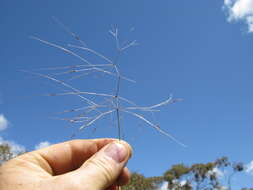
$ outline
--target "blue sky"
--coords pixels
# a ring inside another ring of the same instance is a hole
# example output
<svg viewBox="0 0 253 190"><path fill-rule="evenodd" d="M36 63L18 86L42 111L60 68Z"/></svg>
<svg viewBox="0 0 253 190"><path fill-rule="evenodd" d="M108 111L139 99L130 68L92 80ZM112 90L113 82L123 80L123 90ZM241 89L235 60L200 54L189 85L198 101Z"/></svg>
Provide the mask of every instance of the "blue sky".
<svg viewBox="0 0 253 190"><path fill-rule="evenodd" d="M0 47L0 113L8 122L7 129L0 131L1 138L6 140L13 141L31 150L41 142L55 143L68 140L74 132L78 138L117 137L117 129L110 117L100 120L89 129L79 132L77 126L71 127L67 122L54 119L55 113L81 105L81 101L75 96L48 97L39 95L44 94L62 92L63 87L49 80L19 71L24 70L33 71L40 68L82 64L79 60L61 51L29 38L29 36L36 36L42 39L65 46L70 43L77 44L65 30L53 21L52 16L55 16L82 38L88 46L110 57L115 57L115 42L109 32L111 25L119 27L120 39L137 40L140 45L131 48L122 54L119 60L120 71L126 76L135 80L136 85L122 80L120 94L132 100L139 105L148 106L166 99L171 93L176 98L182 98L184 101L162 107L160 112L154 115L144 114L147 118L159 124L162 128L187 145L187 149L182 147L136 118L123 115L123 127L125 139L134 147L134 157L129 163L129 168L133 171L137 171L147 176L161 175L173 164L182 162L187 164L212 161L221 156L228 156L231 160L249 163L253 158L252 140L253 126L252 107L253 57L252 50L253 46L252 21L253 0L223 1L219 0L173 1L166 0L154 1L121 1L115 0L101 1L97 0L89 1L76 0L72 2L64 0L58 1L12 1L2 0L0 4ZM86 77L71 81L72 85L83 91L92 91L109 93L114 90L115 78L96 74L92 74ZM247 174L240 180L241 184L237 183L238 188L242 185L253 185L252 176ZM96 63L101 61L83 51L75 51Z"/></svg>

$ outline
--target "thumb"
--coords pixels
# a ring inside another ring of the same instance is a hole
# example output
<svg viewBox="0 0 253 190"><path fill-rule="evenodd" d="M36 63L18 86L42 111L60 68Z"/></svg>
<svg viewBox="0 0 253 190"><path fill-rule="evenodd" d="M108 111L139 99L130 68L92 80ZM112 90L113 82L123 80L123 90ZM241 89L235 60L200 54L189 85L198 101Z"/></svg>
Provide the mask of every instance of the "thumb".
<svg viewBox="0 0 253 190"><path fill-rule="evenodd" d="M129 144L123 141L114 142L111 143L105 146L84 163L80 168L70 173L69 174L72 182L76 185L79 184L77 189L88 190L103 190L115 183L115 182L122 172L128 160L131 156L132 150Z"/></svg>

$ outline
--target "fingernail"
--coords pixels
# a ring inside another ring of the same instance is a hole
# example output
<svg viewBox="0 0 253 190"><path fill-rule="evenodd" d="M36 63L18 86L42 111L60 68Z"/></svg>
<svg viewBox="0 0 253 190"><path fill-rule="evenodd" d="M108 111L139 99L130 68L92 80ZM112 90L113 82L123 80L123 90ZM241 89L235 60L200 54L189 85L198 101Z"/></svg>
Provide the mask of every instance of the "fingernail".
<svg viewBox="0 0 253 190"><path fill-rule="evenodd" d="M118 163L120 163L125 160L128 154L128 152L126 148L123 144L117 143L113 143L111 144L105 149L105 153L107 156L111 158Z"/></svg>

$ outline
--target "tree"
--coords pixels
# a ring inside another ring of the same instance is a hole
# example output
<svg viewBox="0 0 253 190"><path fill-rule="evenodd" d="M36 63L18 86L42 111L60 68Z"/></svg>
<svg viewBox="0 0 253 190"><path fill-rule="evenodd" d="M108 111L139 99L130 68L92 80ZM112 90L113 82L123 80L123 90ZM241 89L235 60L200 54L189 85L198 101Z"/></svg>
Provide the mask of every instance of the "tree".
<svg viewBox="0 0 253 190"><path fill-rule="evenodd" d="M14 155L11 150L11 147L7 144L0 144L0 165L5 162L13 158L14 156Z"/></svg>
<svg viewBox="0 0 253 190"><path fill-rule="evenodd" d="M153 177L147 178L140 174L136 173L132 173L130 181L130 183L125 186L123 186L122 190L154 190L158 189L159 185L163 180L163 177Z"/></svg>
<svg viewBox="0 0 253 190"><path fill-rule="evenodd" d="M171 190L223 190L221 189L231 190L231 179L235 174L244 170L242 163L230 163L227 157L223 157L213 162L205 163L206 164L200 163L194 164L188 167L182 164L173 165L169 170L165 172L164 176L164 180L168 182L168 189ZM227 184L224 184L221 182L219 174L221 170L226 169L230 169L228 176Z"/></svg>
<svg viewBox="0 0 253 190"><path fill-rule="evenodd" d="M167 189L170 190L232 190L232 180L235 175L240 172L244 171L245 168L241 162L234 163L230 162L227 157L222 157L212 162L204 163L198 163L187 166L184 164L179 164L173 165L170 169L165 172L163 176L157 177L151 177L147 178L142 175L137 173L133 173L129 184L123 187L123 190L157 190L164 181L168 183ZM253 190L253 188L243 188L240 190Z"/></svg>
<svg viewBox="0 0 253 190"><path fill-rule="evenodd" d="M23 152L15 152L15 154L12 150L11 146L7 143L2 143L4 144L0 144L0 165L1 165L5 162L19 155L25 153Z"/></svg>

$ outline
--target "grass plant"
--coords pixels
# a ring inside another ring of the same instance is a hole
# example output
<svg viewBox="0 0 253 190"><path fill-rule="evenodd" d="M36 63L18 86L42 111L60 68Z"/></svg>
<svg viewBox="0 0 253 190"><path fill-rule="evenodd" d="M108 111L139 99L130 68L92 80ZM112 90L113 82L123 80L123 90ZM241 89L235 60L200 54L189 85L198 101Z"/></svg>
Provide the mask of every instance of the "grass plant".
<svg viewBox="0 0 253 190"><path fill-rule="evenodd" d="M78 44L68 44L66 47L61 45L47 41L38 37L32 36L31 38L44 44L60 50L78 59L81 63L77 65L57 67L41 68L35 72L31 71L24 71L32 74L45 78L60 85L69 91L62 93L56 93L44 94L47 96L60 96L73 95L78 97L82 102L81 107L65 110L61 113L75 113L76 116L69 118L61 118L71 123L76 123L80 124L78 129L82 130L95 124L99 120L110 115L114 114L117 119L118 139L122 139L121 124L121 117L124 113L130 115L139 119L160 133L166 136L181 146L185 147L184 144L169 133L160 128L160 126L154 123L146 117L146 113L151 113L160 112L159 108L176 102L181 100L172 97L172 95L156 104L147 106L140 106L136 103L121 94L121 88L123 88L121 84L123 80L127 81L131 83L136 83L134 80L126 76L122 75L119 65L119 58L123 52L130 48L138 45L136 39L127 43L121 43L119 36L119 30L117 27L113 27L109 30L109 34L114 38L116 55L114 58L110 58L96 50L89 47L87 45L78 35L73 32L56 18L54 17L54 21L64 29L69 34L73 37ZM93 75L95 73L102 73L104 78L108 76L113 77L115 81L114 92L110 93L84 91L68 83L71 80L80 79L85 76ZM93 63L83 56L78 54L75 50L84 51L88 52L100 59L104 63L100 64ZM64 75L70 75L71 73L73 77L69 77L67 81L59 79L58 77ZM38 71L55 72L52 74L45 74Z"/></svg>

